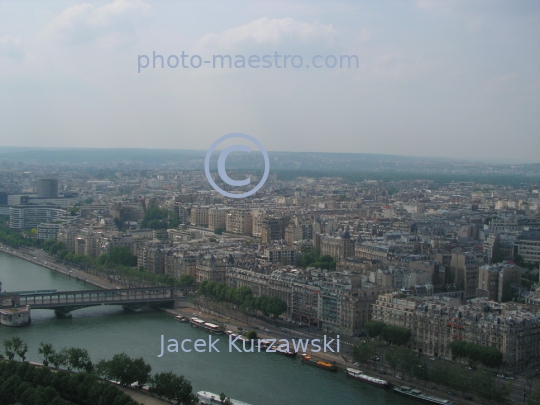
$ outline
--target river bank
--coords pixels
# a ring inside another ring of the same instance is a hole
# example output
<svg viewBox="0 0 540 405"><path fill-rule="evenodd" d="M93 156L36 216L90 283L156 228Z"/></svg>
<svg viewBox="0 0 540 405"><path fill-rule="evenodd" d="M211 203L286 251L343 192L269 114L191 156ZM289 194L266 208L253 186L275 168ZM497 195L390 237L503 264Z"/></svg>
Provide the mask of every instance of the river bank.
<svg viewBox="0 0 540 405"><path fill-rule="evenodd" d="M0 243L0 251L37 265L54 271L83 282L105 289L110 289L123 288L123 286L115 283L106 278L105 279L92 274L90 274L74 267L70 267L60 263L52 262L56 259L38 249L28 248L22 248L16 249Z"/></svg>

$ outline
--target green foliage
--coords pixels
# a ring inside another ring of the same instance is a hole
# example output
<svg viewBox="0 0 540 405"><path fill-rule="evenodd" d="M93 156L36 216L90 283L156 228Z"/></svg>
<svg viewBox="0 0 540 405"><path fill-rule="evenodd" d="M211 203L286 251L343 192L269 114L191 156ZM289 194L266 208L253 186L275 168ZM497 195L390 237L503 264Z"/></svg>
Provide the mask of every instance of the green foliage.
<svg viewBox="0 0 540 405"><path fill-rule="evenodd" d="M196 405L198 402L198 398L192 391L192 387L190 382L186 380L183 376L179 376L171 372L162 372L156 374L151 378L149 391L159 396L170 400L174 400L183 405Z"/></svg>
<svg viewBox="0 0 540 405"><path fill-rule="evenodd" d="M228 397L223 393L221 393L220 396L220 403L223 405L233 405L233 404L230 398Z"/></svg>
<svg viewBox="0 0 540 405"><path fill-rule="evenodd" d="M4 352L8 360L13 360L16 354L23 362L26 360L26 354L28 350L27 344L21 340L18 336L15 336L10 339L3 341L4 347Z"/></svg>
<svg viewBox="0 0 540 405"><path fill-rule="evenodd" d="M82 405L100 404L127 405L137 405L130 397L111 384L101 382L96 375L85 372L71 374L64 371L53 372L47 367L37 367L24 362L9 361L0 362L0 405L17 403L37 405L66 405L70 403L76 403Z"/></svg>
<svg viewBox="0 0 540 405"><path fill-rule="evenodd" d="M218 300L238 305L240 310L247 312L260 311L267 316L271 314L276 317L287 311L287 304L280 298L276 296L269 297L264 295L257 297L253 297L252 290L245 286L237 288L230 287L223 283L217 283L205 280L200 285L198 289L198 294Z"/></svg>
<svg viewBox="0 0 540 405"><path fill-rule="evenodd" d="M371 320L366 323L366 329L370 337L376 337L380 336L384 340L392 344L400 345L402 346L407 344L411 337L411 333L408 329L400 327L387 325L382 322Z"/></svg>
<svg viewBox="0 0 540 405"><path fill-rule="evenodd" d="M93 365L90 359L89 352L85 349L72 347L65 350L66 356L66 362L68 366L68 370L75 370L79 372L83 370L89 373L93 371Z"/></svg>
<svg viewBox="0 0 540 405"><path fill-rule="evenodd" d="M38 349L38 354L42 357L42 361L45 367L49 366L49 364L52 364L52 361L56 355L56 352L53 347L50 343L45 344L44 342L40 342L40 345Z"/></svg>
<svg viewBox="0 0 540 405"><path fill-rule="evenodd" d="M252 330L251 330L245 334L245 337L250 340L256 340L258 336L257 335L256 331Z"/></svg>
<svg viewBox="0 0 540 405"><path fill-rule="evenodd" d="M358 344L360 345L354 346L352 353L353 357L353 358L356 362L365 363L367 363L370 358L372 354L371 348L369 344L363 343Z"/></svg>
<svg viewBox="0 0 540 405"><path fill-rule="evenodd" d="M383 322L376 321L372 320L371 320L366 323L365 327L369 337L375 337L380 336L383 330L386 326Z"/></svg>
<svg viewBox="0 0 540 405"><path fill-rule="evenodd" d="M399 345L403 346L407 344L411 337L411 331L405 328L395 326L385 325L381 332L381 337L386 341L392 344Z"/></svg>
<svg viewBox="0 0 540 405"><path fill-rule="evenodd" d="M116 265L120 265L134 267L137 265L137 257L131 253L130 247L117 247L110 254L108 259L111 264Z"/></svg>
<svg viewBox="0 0 540 405"><path fill-rule="evenodd" d="M175 283L176 286L191 286L195 281L194 277L192 275L186 274L184 274L180 276L180 277Z"/></svg>
<svg viewBox="0 0 540 405"><path fill-rule="evenodd" d="M499 350L495 348L459 340L451 341L449 345L452 352L452 356L457 359L468 358L471 363L480 363L487 367L493 368L497 368L502 365L503 355Z"/></svg>
<svg viewBox="0 0 540 405"><path fill-rule="evenodd" d="M143 358L132 359L124 353L114 355L111 360L101 360L96 366L96 372L107 379L117 381L122 385L126 386L137 382L140 388L150 380L151 366L144 362Z"/></svg>
<svg viewBox="0 0 540 405"><path fill-rule="evenodd" d="M156 208L152 208L146 212L143 220L141 226L144 228L148 228L156 230L161 229L176 228L179 224L179 220L177 215L173 212L168 210Z"/></svg>
<svg viewBox="0 0 540 405"><path fill-rule="evenodd" d="M492 373L488 370L481 368L472 375L471 387L474 392L481 397L489 401L493 400L497 402L504 402L509 396L512 389L510 381L499 386L499 382Z"/></svg>

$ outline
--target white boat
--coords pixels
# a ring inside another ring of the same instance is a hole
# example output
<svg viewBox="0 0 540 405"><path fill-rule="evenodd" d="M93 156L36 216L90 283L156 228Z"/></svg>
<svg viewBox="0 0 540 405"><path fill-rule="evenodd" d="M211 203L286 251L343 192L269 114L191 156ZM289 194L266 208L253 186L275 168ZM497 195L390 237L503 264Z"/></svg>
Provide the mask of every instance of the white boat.
<svg viewBox="0 0 540 405"><path fill-rule="evenodd" d="M219 404L221 403L219 394L215 394L211 392L205 391L198 391L197 395L202 405L203 404L207 404L214 405ZM238 400L232 399L230 399L232 404L235 405L251 405L249 404Z"/></svg>
<svg viewBox="0 0 540 405"><path fill-rule="evenodd" d="M217 325L210 323L204 321L204 320L194 317L190 319L191 326L201 328L213 333L218 334L222 334L223 330Z"/></svg>
<svg viewBox="0 0 540 405"><path fill-rule="evenodd" d="M355 379L366 382L373 385L380 387L385 388L389 387L389 383L385 380L369 376L365 374L360 370L354 368L348 367L347 368L347 375Z"/></svg>

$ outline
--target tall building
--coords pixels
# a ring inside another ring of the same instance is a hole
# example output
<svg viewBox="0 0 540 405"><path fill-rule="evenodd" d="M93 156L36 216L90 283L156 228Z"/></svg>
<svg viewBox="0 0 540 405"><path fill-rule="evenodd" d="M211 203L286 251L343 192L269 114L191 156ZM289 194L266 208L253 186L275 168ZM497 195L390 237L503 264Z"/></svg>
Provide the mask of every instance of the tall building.
<svg viewBox="0 0 540 405"><path fill-rule="evenodd" d="M49 199L58 198L58 179L45 178L38 180L37 189L38 198L42 198Z"/></svg>
<svg viewBox="0 0 540 405"><path fill-rule="evenodd" d="M540 263L540 230L531 230L522 232L514 243L516 251L524 260L526 262L536 263Z"/></svg>

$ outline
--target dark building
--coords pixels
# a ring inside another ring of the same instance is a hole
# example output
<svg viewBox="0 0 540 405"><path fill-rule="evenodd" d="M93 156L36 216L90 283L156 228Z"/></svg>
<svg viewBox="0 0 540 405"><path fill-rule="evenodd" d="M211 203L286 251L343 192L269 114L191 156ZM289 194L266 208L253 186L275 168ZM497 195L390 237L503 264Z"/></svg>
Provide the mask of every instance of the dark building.
<svg viewBox="0 0 540 405"><path fill-rule="evenodd" d="M38 180L37 190L38 198L53 199L58 198L58 179L48 178L50 179L42 179Z"/></svg>

